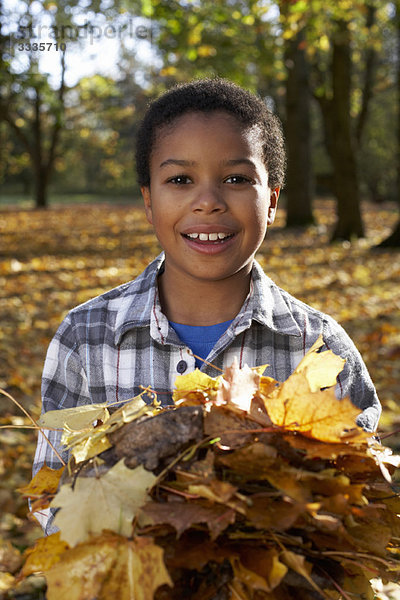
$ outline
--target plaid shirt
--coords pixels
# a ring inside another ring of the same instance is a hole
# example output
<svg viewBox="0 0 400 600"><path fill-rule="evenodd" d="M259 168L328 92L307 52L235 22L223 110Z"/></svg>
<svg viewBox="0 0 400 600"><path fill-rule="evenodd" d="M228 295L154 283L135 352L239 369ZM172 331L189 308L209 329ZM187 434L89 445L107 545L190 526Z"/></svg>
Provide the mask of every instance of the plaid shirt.
<svg viewBox="0 0 400 600"><path fill-rule="evenodd" d="M130 399L144 390L141 386L150 386L163 405L171 403L171 395L177 375L195 370L195 359L179 338L162 312L158 295L157 276L163 270L164 254L160 254L137 279L122 285L73 309L61 324L49 347L44 367L42 389L43 411L61 409L93 403L114 403ZM339 398L347 396L363 411L357 422L370 432L376 429L381 409L373 384L360 355L345 331L330 317L308 306L281 289L265 275L258 263L254 261L250 292L239 313L208 355L207 361L222 369L230 365L236 355L240 365L257 366L268 363L265 373L279 381L286 380L321 333L328 348L347 360L345 366L339 377L335 392ZM33 468L35 474L44 463L53 468L62 466L40 433ZM58 449L60 445L60 432L47 431L50 440ZM200 369L213 377L220 373L207 363ZM67 459L68 455L65 451L62 456Z"/></svg>

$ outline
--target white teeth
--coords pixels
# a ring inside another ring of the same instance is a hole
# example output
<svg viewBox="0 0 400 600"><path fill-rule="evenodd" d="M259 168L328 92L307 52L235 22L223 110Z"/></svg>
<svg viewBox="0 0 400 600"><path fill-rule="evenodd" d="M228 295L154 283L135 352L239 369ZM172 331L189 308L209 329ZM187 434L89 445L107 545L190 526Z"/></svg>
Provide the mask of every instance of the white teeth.
<svg viewBox="0 0 400 600"><path fill-rule="evenodd" d="M202 241L215 241L224 239L230 236L231 235L227 233L223 233L219 232L221 233L190 233L186 234L189 238L193 239L197 239L197 238Z"/></svg>

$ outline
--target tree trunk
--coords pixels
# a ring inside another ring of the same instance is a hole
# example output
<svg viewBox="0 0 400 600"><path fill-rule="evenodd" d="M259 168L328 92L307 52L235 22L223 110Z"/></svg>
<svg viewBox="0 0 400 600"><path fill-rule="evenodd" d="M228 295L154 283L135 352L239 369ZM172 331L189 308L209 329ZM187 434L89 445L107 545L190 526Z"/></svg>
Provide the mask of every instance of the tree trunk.
<svg viewBox="0 0 400 600"><path fill-rule="evenodd" d="M351 83L351 64L350 33L348 29L348 24L344 21L338 21L338 29L333 44L332 71L332 99L319 98L323 116L327 147L333 165L335 194L337 201L337 223L331 240L349 240L365 236L361 217L359 183L356 159L351 127L350 105Z"/></svg>
<svg viewBox="0 0 400 600"><path fill-rule="evenodd" d="M47 208L47 184L48 180L46 171L47 170L44 164L44 152L42 136L41 107L41 97L40 90L36 88L36 94L34 107L35 109L35 116L33 125L34 143L34 153L31 157L34 174L35 188L35 204L36 208Z"/></svg>
<svg viewBox="0 0 400 600"><path fill-rule="evenodd" d="M58 93L58 105L55 109L54 113L55 121L50 137L50 142L49 149L46 156L44 145L42 125L42 113L41 115L42 101L40 88L36 89L35 108L35 116L33 126L33 135L34 139L33 150L31 157L35 183L35 206L40 209L47 208L48 204L48 186L53 170L57 147L62 126L62 116L64 108L65 76L65 51L62 51L61 58L61 78L60 87Z"/></svg>
<svg viewBox="0 0 400 600"><path fill-rule="evenodd" d="M309 74L307 61L302 43L305 35L301 31L295 39L287 41L285 56L288 75L286 85L286 125L285 129L288 160L286 192L287 204L287 214L286 227L305 226L314 223L312 208L312 181L311 148L310 101Z"/></svg>
<svg viewBox="0 0 400 600"><path fill-rule="evenodd" d="M400 211L400 0L397 0L396 5L396 15L395 20L397 35L397 101L398 105L397 128L397 200ZM397 225L391 235L380 243L377 247L386 248L400 248L400 218Z"/></svg>
<svg viewBox="0 0 400 600"><path fill-rule="evenodd" d="M38 167L40 168L35 169L35 204L36 208L47 208L48 204L47 199L48 179L47 175L46 170L43 166Z"/></svg>
<svg viewBox="0 0 400 600"><path fill-rule="evenodd" d="M390 236L381 242L378 246L380 248L399 248L400 246L400 220L399 220L394 230Z"/></svg>

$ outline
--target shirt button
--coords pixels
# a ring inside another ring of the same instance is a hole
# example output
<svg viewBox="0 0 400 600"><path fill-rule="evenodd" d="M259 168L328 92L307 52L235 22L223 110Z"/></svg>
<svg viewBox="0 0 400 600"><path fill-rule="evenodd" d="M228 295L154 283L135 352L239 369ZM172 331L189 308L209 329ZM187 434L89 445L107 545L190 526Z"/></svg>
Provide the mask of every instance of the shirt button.
<svg viewBox="0 0 400 600"><path fill-rule="evenodd" d="M177 372L181 374L185 372L187 368L187 364L186 361L182 360L180 361L179 361L176 368Z"/></svg>

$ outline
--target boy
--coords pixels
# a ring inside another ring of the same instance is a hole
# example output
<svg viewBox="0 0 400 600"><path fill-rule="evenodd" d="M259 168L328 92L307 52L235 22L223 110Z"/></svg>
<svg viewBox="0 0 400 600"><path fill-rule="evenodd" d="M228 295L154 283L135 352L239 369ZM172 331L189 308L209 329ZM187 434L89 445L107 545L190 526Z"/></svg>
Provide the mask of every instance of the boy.
<svg viewBox="0 0 400 600"><path fill-rule="evenodd" d="M357 422L368 431L376 430L381 408L374 387L359 353L343 329L332 319L297 300L279 288L263 273L254 256L275 216L280 191L284 178L285 154L280 122L259 99L230 82L219 79L197 80L174 88L152 103L142 123L137 140L137 170L147 216L164 250L135 281L127 283L72 310L61 325L49 347L43 374L43 411L92 403L125 401L141 392L141 386L151 386L163 404L168 404L176 376L198 367L212 376L218 375L213 366L223 368L230 365L236 355L240 366L270 364L265 373L283 382L322 332L327 347L347 360L336 387L338 398L350 396L361 412ZM45 461L49 467L57 468L61 464L40 436L34 466L35 473ZM59 435L50 431L50 440L59 447ZM193 353L206 361L195 359Z"/></svg>

